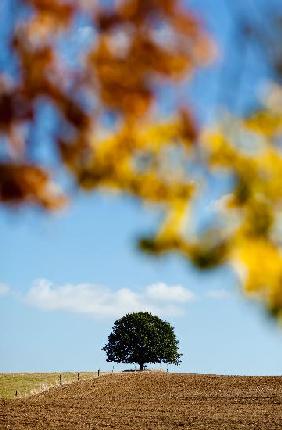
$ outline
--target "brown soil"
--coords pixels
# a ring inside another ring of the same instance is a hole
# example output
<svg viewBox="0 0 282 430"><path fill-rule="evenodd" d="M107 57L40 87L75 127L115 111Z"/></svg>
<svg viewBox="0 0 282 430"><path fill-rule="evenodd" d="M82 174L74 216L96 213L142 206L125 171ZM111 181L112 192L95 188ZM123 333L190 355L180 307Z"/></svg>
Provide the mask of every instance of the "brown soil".
<svg viewBox="0 0 282 430"><path fill-rule="evenodd" d="M27 399L11 400L0 400L0 429L23 430L43 429L66 430L78 429L89 430L116 429L120 430L153 429L172 430L176 429L229 430L241 429L256 430L282 430L282 377L243 377L185 374L147 373L134 373L103 376L89 381L83 381L50 390Z"/></svg>

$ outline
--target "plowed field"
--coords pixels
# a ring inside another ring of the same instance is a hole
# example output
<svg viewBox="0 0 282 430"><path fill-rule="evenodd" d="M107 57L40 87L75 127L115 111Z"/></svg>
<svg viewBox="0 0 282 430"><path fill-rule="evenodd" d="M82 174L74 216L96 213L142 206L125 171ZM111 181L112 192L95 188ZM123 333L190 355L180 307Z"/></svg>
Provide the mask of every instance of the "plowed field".
<svg viewBox="0 0 282 430"><path fill-rule="evenodd" d="M239 429L258 430L263 429L267 430L282 429L282 377L244 377L180 374L152 373L112 374L88 381L82 381L61 387L51 389L47 392L24 399L0 400L0 429L23 430L43 429L66 430L78 429L89 430L116 429L121 430L154 429L232 430Z"/></svg>

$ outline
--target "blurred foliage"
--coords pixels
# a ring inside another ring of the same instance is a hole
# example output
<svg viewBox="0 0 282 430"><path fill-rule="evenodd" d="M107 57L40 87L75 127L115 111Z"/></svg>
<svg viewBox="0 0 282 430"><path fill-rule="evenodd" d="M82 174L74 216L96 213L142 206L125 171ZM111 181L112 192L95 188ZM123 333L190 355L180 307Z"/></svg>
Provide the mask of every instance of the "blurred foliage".
<svg viewBox="0 0 282 430"><path fill-rule="evenodd" d="M60 121L54 140L62 161L73 173L79 185L87 189L102 186L118 188L150 200L170 200L189 195L191 187L182 181L168 181L155 169L148 169L135 175L134 160L139 153L148 153L151 164L160 162L158 153L170 141L177 141L188 148L195 139L197 132L192 118L188 111L181 110L178 117L173 123L149 127L147 131L136 134L136 130L144 127L139 123L146 120L154 105L157 80L162 87L168 82L181 80L210 58L210 42L195 18L183 9L173 0L138 1L132 0L117 2L115 6L103 8L103 2L88 1L22 0L17 5L25 8L25 14L15 22L11 37L7 39L8 48L14 51L17 61L17 77L3 73L0 78L0 128L6 154L0 165L0 201L7 203L36 203L49 209L57 208L66 201L54 184L50 185L50 173L29 161L33 146L39 143L32 140L32 128L36 125L38 104L43 100L49 103L56 111ZM67 39L69 31L74 31L75 20L84 16L96 32L90 47L82 52L78 67L72 67L65 61L64 53L57 48L61 37ZM102 141L97 138L103 114L115 114L112 126L116 128L112 136ZM161 36L164 31L169 34L169 43L164 43ZM152 138L156 142L150 147Z"/></svg>
<svg viewBox="0 0 282 430"><path fill-rule="evenodd" d="M51 172L32 156L34 146L39 145L32 136L38 122L38 105L43 101L51 106L57 114L58 124L52 142L62 165L69 171L79 187L86 190L106 190L130 194L144 202L156 205L163 210L164 218L156 233L140 239L140 249L157 255L172 251L180 254L201 269L209 269L221 264L230 264L239 273L245 293L262 300L272 315L282 319L282 263L281 246L282 160L281 143L282 121L282 89L277 83L270 87L263 104L243 115L221 118L215 127L203 128L198 126L189 107L176 106L174 117L165 120L158 117L157 94L169 84L175 85L191 77L198 68L206 65L214 59L216 51L213 42L193 13L174 0L123 0L112 3L105 8L103 1L18 0L18 4L26 11L15 22L7 44L15 57L17 72L12 76L3 72L0 78L0 126L2 150L0 161L0 202L7 205L35 204L47 209L57 209L66 203L67 199L55 182ZM205 188L205 182L218 174L230 186L213 208L216 215L207 228L196 230L197 216L195 201ZM89 47L81 52L77 67L71 67L58 47L59 41L73 31L76 19L84 17L96 33ZM242 34L245 39L257 42L261 36L249 23L241 22ZM271 49L271 60L277 77L279 73L280 50ZM111 125L104 128L105 118L111 117Z"/></svg>

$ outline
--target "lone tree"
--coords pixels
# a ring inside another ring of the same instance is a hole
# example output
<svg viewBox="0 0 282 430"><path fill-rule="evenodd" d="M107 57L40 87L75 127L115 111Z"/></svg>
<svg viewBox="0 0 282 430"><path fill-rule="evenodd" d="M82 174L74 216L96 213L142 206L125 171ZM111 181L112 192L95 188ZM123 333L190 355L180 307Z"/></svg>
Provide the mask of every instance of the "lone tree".
<svg viewBox="0 0 282 430"><path fill-rule="evenodd" d="M174 329L171 324L147 312L136 312L130 313L115 321L111 334L108 337L108 343L102 349L107 353L107 362L128 363L139 363L140 370L144 370L145 363L169 363L178 365L181 362L180 357L183 355L178 352L178 341L175 336Z"/></svg>

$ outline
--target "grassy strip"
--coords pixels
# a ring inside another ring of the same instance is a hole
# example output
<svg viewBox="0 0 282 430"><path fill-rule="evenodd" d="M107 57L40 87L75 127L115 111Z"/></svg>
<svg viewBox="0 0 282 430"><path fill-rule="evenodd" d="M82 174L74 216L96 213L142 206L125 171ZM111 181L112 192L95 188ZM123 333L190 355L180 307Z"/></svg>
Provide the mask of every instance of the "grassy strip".
<svg viewBox="0 0 282 430"><path fill-rule="evenodd" d="M55 373L0 373L0 398L9 399L19 397L24 397L44 391L52 386L60 386L60 375L62 375L62 384L70 383L78 380L78 372L63 372L61 373L57 372ZM97 376L97 372L80 372L79 377L80 380L90 379Z"/></svg>

